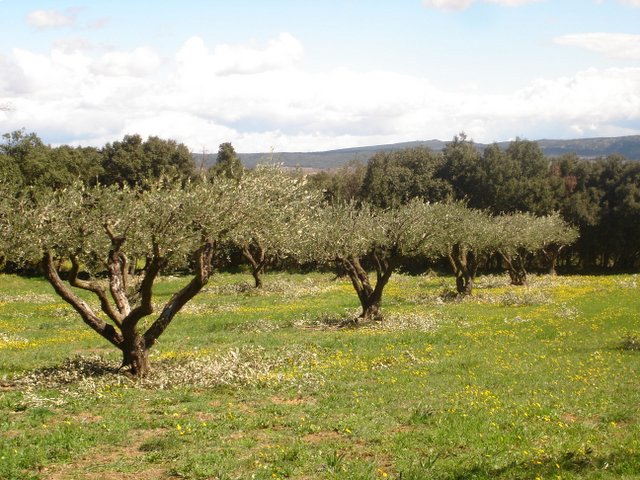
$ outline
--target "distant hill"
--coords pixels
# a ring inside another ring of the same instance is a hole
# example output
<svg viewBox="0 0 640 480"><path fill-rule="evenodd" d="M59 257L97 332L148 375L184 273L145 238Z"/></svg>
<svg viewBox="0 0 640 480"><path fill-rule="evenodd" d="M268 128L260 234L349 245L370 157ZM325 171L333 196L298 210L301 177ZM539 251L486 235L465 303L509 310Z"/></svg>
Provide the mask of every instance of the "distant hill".
<svg viewBox="0 0 640 480"><path fill-rule="evenodd" d="M369 146L348 148L316 152L286 152L264 153L238 153L245 166L252 167L259 163L272 162L280 163L292 167L301 167L311 169L327 169L336 168L352 160L357 159L365 162L376 153L382 151L386 152L408 148L425 147L435 151L441 151L445 146L447 142L439 140L428 140ZM603 157L613 154L620 154L631 160L640 160L640 135L632 136L561 140L542 139L537 141L546 156L553 157L573 153L585 159ZM215 162L216 154L207 155L203 162L203 154L193 154L197 165L209 166ZM477 143L477 147L481 152L488 145ZM506 148L510 142L499 142L501 148Z"/></svg>
<svg viewBox="0 0 640 480"><path fill-rule="evenodd" d="M585 139L559 140L537 140L539 144L547 156L559 156L568 153L574 153L583 158L594 158L606 156L614 154L620 154L630 160L640 160L640 135L633 136L613 137L605 137Z"/></svg>

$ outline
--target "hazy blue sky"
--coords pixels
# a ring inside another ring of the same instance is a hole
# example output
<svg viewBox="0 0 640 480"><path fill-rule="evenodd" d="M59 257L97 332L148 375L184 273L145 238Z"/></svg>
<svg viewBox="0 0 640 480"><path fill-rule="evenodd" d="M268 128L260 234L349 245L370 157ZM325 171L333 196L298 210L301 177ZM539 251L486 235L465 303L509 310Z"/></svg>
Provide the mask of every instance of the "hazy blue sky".
<svg viewBox="0 0 640 480"><path fill-rule="evenodd" d="M462 130L479 142L508 140L517 136L532 139L640 134L640 0L342 0L126 1L0 0L0 104L8 104L12 110L0 113L0 133L22 128L38 133L48 144L68 143L99 146L131 132L177 139L195 150L215 151L220 143L231 140L238 151L313 150L437 138L446 140Z"/></svg>

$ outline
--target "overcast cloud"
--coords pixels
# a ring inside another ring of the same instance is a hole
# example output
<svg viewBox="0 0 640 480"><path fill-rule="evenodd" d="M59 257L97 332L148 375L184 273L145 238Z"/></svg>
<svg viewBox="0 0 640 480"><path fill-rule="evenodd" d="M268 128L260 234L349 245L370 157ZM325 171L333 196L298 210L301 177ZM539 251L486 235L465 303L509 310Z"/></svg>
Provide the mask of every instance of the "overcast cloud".
<svg viewBox="0 0 640 480"><path fill-rule="evenodd" d="M435 138L448 139L461 130L480 142L507 140L519 136L529 138L638 134L640 130L640 35L632 33L567 33L547 38L548 44L561 52L587 52L599 57L623 61L622 65L593 64L559 76L544 71L517 86L488 91L458 82L438 83L427 73L393 70L384 66L363 69L342 65L309 68L309 50L300 36L290 31L275 32L263 41L212 42L200 35L185 36L169 50L161 50L151 42L139 42L126 49L106 45L74 25L78 11L72 8L58 11L33 10L25 19L33 29L68 28L74 35L54 37L48 49L14 47L0 52L0 103L11 105L11 111L0 111L0 126L4 132L22 128L37 132L46 142L101 146L126 134L157 135L182 141L194 150L215 149L222 141L232 141L239 151L316 150ZM428 0L424 5L451 10L472 7L473 0ZM480 0L505 7L523 7L527 0ZM638 6L639 1L625 1L632 6Z"/></svg>

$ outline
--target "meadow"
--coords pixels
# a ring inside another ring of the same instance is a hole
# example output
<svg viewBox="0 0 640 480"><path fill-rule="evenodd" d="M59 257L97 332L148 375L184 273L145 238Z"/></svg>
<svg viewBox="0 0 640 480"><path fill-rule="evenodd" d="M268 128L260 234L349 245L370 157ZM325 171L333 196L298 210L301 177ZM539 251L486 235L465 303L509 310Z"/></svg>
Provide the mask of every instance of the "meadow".
<svg viewBox="0 0 640 480"><path fill-rule="evenodd" d="M0 276L0 479L406 479L601 479L640 478L640 277L635 275L532 277L529 287L511 287L506 276L479 277L473 298L451 300L452 277L393 275L383 297L384 322L357 328L338 328L345 319L357 314L357 299L349 281L326 274L293 275L266 274L264 292L252 290L249 275L220 273L176 318L152 352L151 375L136 384L118 372L119 353L89 329L43 280ZM168 277L158 285L158 301L165 300L185 279Z"/></svg>

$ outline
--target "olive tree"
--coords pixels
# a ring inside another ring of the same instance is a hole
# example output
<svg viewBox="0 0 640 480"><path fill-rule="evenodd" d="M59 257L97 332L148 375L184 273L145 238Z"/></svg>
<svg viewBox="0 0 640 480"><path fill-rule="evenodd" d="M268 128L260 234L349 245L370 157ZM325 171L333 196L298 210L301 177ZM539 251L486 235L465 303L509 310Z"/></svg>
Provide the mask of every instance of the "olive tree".
<svg viewBox="0 0 640 480"><path fill-rule="evenodd" d="M295 173L286 172L282 167L275 165L259 165L255 169L246 171L239 182L239 191L248 193L239 197L238 206L245 214L244 221L232 232L231 242L239 248L243 256L250 265L256 288L263 287L262 275L267 265L278 258L282 259L293 255L295 248L296 233L305 228L308 214L320 205L320 192L309 189L306 177Z"/></svg>
<svg viewBox="0 0 640 480"><path fill-rule="evenodd" d="M530 213L515 212L517 213L505 214L495 217L495 224L497 235L497 246L496 250L505 263L511 280L512 285L527 285L527 265L529 256L534 252L540 248L540 238L535 230L535 221L536 217Z"/></svg>
<svg viewBox="0 0 640 480"><path fill-rule="evenodd" d="M496 245L496 231L493 220L486 211L469 208L461 202L443 204L436 204L431 207L436 218L438 218L437 241L432 242L433 247L440 247L441 254L447 258L452 268L456 278L456 290L459 295L471 295L475 278L481 261L484 256L494 252Z"/></svg>
<svg viewBox="0 0 640 480"><path fill-rule="evenodd" d="M147 185L144 189L108 187L87 188L77 184L65 189L51 192L39 192L14 204L14 210L6 212L11 233L7 247L14 256L30 261L39 261L46 277L57 294L75 310L87 325L122 352L122 367L127 367L132 376L143 376L149 371L148 352L184 305L200 291L212 275L212 259L218 246L243 219L243 212L237 208L238 188L228 181L183 185L163 180ZM153 292L155 282L163 269L188 262L193 266L193 274L187 284L177 290L150 321L145 320L156 311ZM85 300L77 290L93 293L99 307ZM63 260L71 265L64 280L57 268ZM144 259L144 267L135 268L136 259Z"/></svg>
<svg viewBox="0 0 640 480"><path fill-rule="evenodd" d="M558 212L541 217L537 221L537 231L541 238L541 246L540 251L549 275L556 275L556 264L562 250L566 247L576 242L579 236L578 230L563 219Z"/></svg>
<svg viewBox="0 0 640 480"><path fill-rule="evenodd" d="M538 217L533 214L517 212L512 214L504 214L494 218L497 231L497 251L505 262L513 285L527 285L527 263L534 253L541 252L547 257L551 258L554 266L562 246L572 243L577 237L575 230L566 223L556 214Z"/></svg>
<svg viewBox="0 0 640 480"><path fill-rule="evenodd" d="M308 229L304 230L301 244L308 258L322 263L339 265L346 271L358 296L362 310L358 320L365 322L382 318L380 310L384 289L402 256L413 255L430 249L426 246L434 236L433 231L436 223L429 204L415 198L408 203L393 209L384 210L376 209L367 204L359 205L353 202L326 206L318 213ZM367 266L371 266L375 273L375 282L371 279Z"/></svg>

